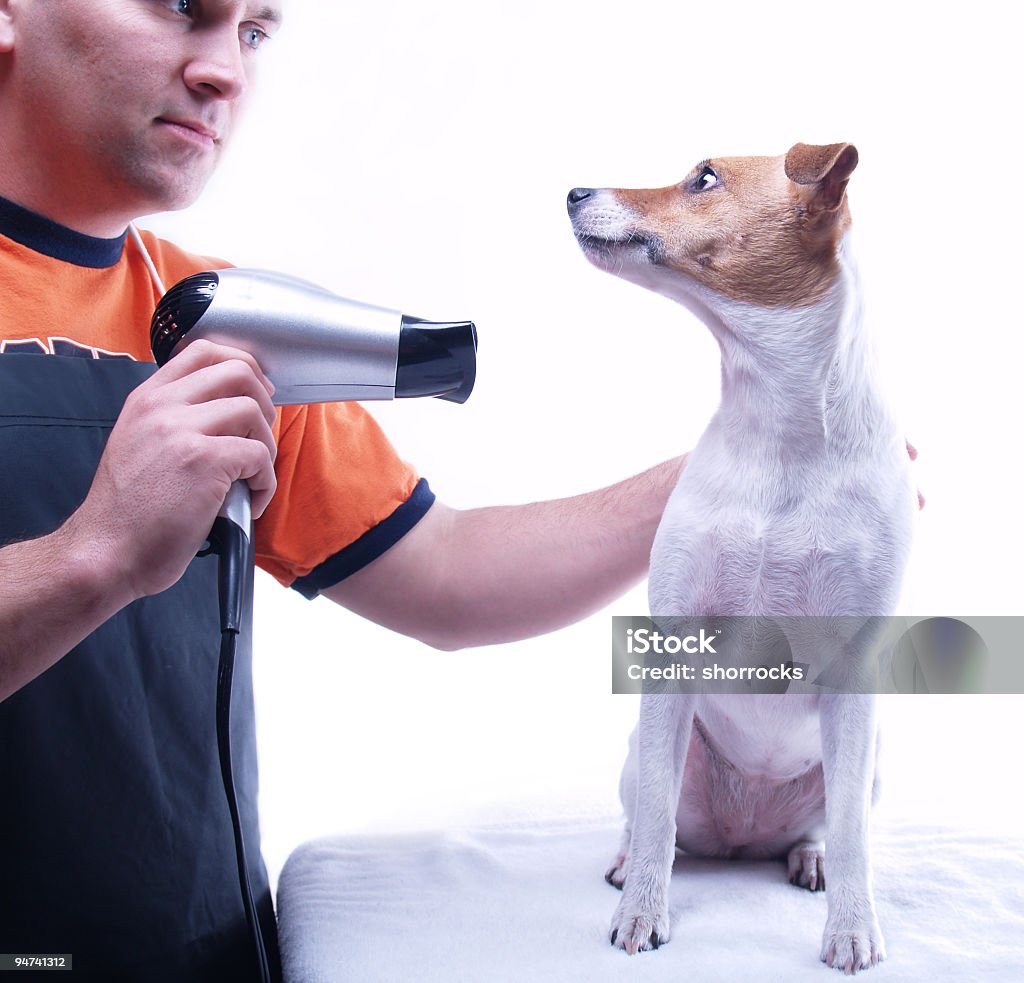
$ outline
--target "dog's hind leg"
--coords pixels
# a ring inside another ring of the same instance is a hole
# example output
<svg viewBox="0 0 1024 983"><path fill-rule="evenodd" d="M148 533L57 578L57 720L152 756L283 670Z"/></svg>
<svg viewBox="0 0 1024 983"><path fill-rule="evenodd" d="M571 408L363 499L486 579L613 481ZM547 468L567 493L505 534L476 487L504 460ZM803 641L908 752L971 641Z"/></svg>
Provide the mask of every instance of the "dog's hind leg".
<svg viewBox="0 0 1024 983"><path fill-rule="evenodd" d="M791 848L788 855L788 876L791 884L813 891L825 891L825 844L821 841L802 841Z"/></svg>
<svg viewBox="0 0 1024 983"><path fill-rule="evenodd" d="M826 850L824 838L826 830L826 805L823 796L812 814L804 818L802 825L803 831L800 838L789 850L787 859L788 877L791 884L814 892L826 890L825 862Z"/></svg>
<svg viewBox="0 0 1024 983"><path fill-rule="evenodd" d="M629 750L620 776L619 794L626 816L625 825L618 851L611 865L605 873L605 880L614 887L622 889L628 873L632 828L636 806L637 772L638 768L637 755L637 736L638 728L634 728L629 740Z"/></svg>
<svg viewBox="0 0 1024 983"><path fill-rule="evenodd" d="M623 833L618 851L611 865L605 873L605 880L610 884L618 889L622 889L628 874L630 853L631 831L628 822Z"/></svg>
<svg viewBox="0 0 1024 983"><path fill-rule="evenodd" d="M642 699L636 746L637 775L635 808L628 847L628 871L621 900L612 921L610 935L612 944L630 953L655 948L669 940L668 890L675 853L675 822L687 749L689 745L696 699L693 695L645 694Z"/></svg>

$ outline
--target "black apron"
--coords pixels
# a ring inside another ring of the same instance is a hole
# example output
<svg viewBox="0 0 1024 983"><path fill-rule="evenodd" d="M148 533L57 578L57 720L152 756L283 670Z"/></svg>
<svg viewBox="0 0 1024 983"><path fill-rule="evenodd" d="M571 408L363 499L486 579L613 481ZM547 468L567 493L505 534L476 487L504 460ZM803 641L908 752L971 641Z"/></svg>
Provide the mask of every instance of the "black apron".
<svg viewBox="0 0 1024 983"><path fill-rule="evenodd" d="M47 671L0 704L0 953L71 953L74 978L175 983L258 979L238 884L231 825L220 776L215 735L215 690L220 639L215 556L193 560L182 580L163 594L133 602ZM0 354L0 545L52 532L85 498L107 438L128 393L156 369L138 362L25 354ZM236 657L232 709L232 740L235 780L253 888L272 962L278 964L269 882L259 852L256 756L251 670L251 592Z"/></svg>

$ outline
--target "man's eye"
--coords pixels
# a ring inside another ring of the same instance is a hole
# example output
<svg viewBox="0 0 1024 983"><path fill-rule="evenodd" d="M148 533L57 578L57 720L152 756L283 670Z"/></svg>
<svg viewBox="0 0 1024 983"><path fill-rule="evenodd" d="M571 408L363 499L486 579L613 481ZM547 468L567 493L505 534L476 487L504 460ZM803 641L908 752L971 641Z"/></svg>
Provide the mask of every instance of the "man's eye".
<svg viewBox="0 0 1024 983"><path fill-rule="evenodd" d="M241 30L241 39L246 46L252 49L257 49L263 45L269 39L269 35L262 30L256 27L246 27Z"/></svg>
<svg viewBox="0 0 1024 983"><path fill-rule="evenodd" d="M694 181L693 186L696 191L705 191L716 186L719 182L719 178L715 171L709 166L704 166Z"/></svg>
<svg viewBox="0 0 1024 983"><path fill-rule="evenodd" d="M194 0L172 0L171 5L176 12L187 16L193 14L195 5Z"/></svg>

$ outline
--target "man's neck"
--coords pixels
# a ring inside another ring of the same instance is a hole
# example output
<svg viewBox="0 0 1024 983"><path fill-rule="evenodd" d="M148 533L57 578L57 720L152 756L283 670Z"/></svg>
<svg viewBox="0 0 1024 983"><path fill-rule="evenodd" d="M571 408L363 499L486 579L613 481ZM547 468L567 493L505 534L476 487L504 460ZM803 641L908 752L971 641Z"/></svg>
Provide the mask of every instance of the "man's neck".
<svg viewBox="0 0 1024 983"><path fill-rule="evenodd" d="M0 131L5 135L0 147L0 196L64 227L89 236L110 239L121 235L133 217L128 196L117 199L90 185L89 176L71 168L68 160L53 152L43 152L33 144L22 121L16 118L11 120L5 106L0 103Z"/></svg>
<svg viewBox="0 0 1024 983"><path fill-rule="evenodd" d="M123 235L131 219L122 213L116 216L99 213L94 209L79 206L67 196L34 193L34 189L9 180L0 165L0 196L21 207L68 229L95 238L112 239Z"/></svg>

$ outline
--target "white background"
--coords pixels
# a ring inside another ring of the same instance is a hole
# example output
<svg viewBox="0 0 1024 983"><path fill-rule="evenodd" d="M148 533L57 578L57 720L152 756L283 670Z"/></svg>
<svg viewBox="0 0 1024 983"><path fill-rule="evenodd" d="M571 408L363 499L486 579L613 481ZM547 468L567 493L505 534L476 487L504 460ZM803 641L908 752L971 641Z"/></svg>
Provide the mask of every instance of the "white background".
<svg viewBox="0 0 1024 983"><path fill-rule="evenodd" d="M259 90L233 148L199 205L143 223L197 252L300 275L348 296L430 318L474 318L480 333L478 388L466 406L422 400L373 407L398 447L449 505L463 507L551 498L602 486L692 447L718 398L717 351L705 329L681 308L590 268L573 241L563 202L572 186L660 187L677 181L704 156L783 153L794 142L852 141L861 154L850 192L870 324L905 431L921 450L916 472L926 496L910 577L915 614L1021 614L1021 531L1017 458L1021 390L1020 173L1016 32L1009 4L961 4L683 3L527 0L501 5L453 0L329 4L286 0L286 25L263 53ZM444 655L361 622L323 600L311 603L259 577L256 658L265 855L273 876L298 842L320 834L475 822L519 813L615 812L617 772L637 708L632 698L609 695L610 615L645 613L643 586L583 624L532 642ZM1023 701L1017 697L901 699L888 705L887 809L937 821L986 825L1006 821L1015 795L1004 768L1018 773Z"/></svg>

